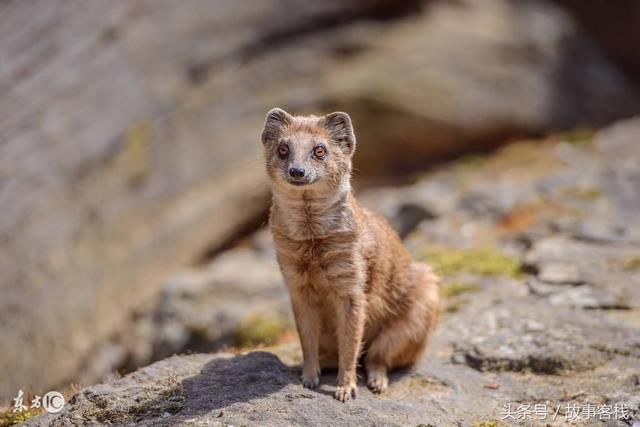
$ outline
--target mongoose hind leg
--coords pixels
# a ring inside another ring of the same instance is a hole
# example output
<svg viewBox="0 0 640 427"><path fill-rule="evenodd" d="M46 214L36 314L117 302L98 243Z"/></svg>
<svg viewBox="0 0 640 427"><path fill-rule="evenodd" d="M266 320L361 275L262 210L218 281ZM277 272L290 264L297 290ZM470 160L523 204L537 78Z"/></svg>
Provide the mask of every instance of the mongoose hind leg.
<svg viewBox="0 0 640 427"><path fill-rule="evenodd" d="M428 265L413 262L410 267L409 279L412 283L412 306L402 317L396 319L380 332L374 339L368 349L366 357L367 385L373 392L380 393L386 390L388 386L388 379L387 372L391 369L411 366L418 360L436 323L439 300L439 289L438 280Z"/></svg>

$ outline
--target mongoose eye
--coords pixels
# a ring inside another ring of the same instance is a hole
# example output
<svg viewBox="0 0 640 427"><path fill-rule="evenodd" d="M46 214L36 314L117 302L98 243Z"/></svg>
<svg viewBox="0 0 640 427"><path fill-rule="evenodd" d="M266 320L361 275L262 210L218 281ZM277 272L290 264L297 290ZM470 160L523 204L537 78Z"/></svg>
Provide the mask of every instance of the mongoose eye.
<svg viewBox="0 0 640 427"><path fill-rule="evenodd" d="M313 153L315 157L321 159L325 157L326 153L326 149L322 146L318 145L320 146L316 146L313 150Z"/></svg>
<svg viewBox="0 0 640 427"><path fill-rule="evenodd" d="M283 143L284 144L280 144L278 148L278 155L282 158L286 158L289 153L289 149L288 145Z"/></svg>

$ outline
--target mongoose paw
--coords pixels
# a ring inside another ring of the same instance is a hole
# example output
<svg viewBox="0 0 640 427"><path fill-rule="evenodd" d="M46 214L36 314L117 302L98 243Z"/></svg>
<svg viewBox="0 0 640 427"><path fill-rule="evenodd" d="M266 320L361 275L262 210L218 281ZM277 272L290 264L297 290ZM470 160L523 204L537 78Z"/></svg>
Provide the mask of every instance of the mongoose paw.
<svg viewBox="0 0 640 427"><path fill-rule="evenodd" d="M334 398L342 402L345 402L351 398L355 399L357 394L356 389L356 383L341 386L337 386L336 390L334 393Z"/></svg>
<svg viewBox="0 0 640 427"><path fill-rule="evenodd" d="M304 388L312 389L316 388L319 384L319 377L318 375L312 376L308 376L304 374L301 377L302 384Z"/></svg>
<svg viewBox="0 0 640 427"><path fill-rule="evenodd" d="M386 374L382 373L377 373L372 375L370 374L367 381L367 385L369 389L373 392L378 394L386 391L388 387L388 378Z"/></svg>

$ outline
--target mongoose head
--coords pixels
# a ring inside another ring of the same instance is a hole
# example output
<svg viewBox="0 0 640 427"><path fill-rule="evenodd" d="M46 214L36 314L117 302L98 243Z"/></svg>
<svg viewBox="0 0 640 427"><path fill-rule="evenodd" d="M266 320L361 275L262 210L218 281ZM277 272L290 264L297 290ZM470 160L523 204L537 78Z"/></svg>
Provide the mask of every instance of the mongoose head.
<svg viewBox="0 0 640 427"><path fill-rule="evenodd" d="M351 162L355 149L356 141L350 117L344 112L334 112L321 117L313 116L293 116L279 108L274 108L267 113L262 136L267 169L274 191L281 191L295 195L304 192L322 195L327 195L349 187L351 171Z"/></svg>

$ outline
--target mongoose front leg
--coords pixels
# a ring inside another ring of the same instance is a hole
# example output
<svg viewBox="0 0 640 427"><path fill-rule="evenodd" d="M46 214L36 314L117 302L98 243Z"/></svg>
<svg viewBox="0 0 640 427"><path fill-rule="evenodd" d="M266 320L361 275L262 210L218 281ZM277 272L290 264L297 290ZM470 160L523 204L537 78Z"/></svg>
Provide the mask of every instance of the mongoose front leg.
<svg viewBox="0 0 640 427"><path fill-rule="evenodd" d="M365 299L364 295L356 291L345 295L337 296L335 301L338 343L339 349L339 364L337 386L334 397L342 402L356 397L356 366L364 331L365 317Z"/></svg>
<svg viewBox="0 0 640 427"><path fill-rule="evenodd" d="M319 362L319 339L321 322L320 313L316 307L309 303L307 297L297 290L291 292L291 301L297 329L300 338L303 355L303 366L301 380L304 387L312 389L318 386L319 382L320 369Z"/></svg>

